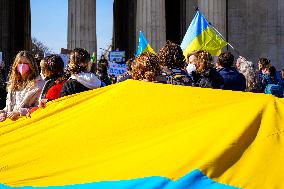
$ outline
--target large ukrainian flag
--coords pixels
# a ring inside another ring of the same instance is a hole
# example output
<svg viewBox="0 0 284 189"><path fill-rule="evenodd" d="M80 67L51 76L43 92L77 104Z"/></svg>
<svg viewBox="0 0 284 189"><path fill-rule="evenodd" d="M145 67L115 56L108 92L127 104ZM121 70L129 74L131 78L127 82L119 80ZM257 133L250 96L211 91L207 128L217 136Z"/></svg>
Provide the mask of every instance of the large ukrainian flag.
<svg viewBox="0 0 284 189"><path fill-rule="evenodd" d="M31 118L23 118L15 122L9 121L0 124L0 189L42 189L48 187L52 189L198 189L233 189L237 188L254 189L284 189L284 100L269 95L227 91L168 85L129 80L115 85L66 97L50 102L45 109L40 109L33 114Z"/></svg>
<svg viewBox="0 0 284 189"><path fill-rule="evenodd" d="M195 16L190 25L182 42L181 47L184 53L185 57L191 52L197 50L206 50L210 52L212 56L217 56L221 53L221 49L228 44L226 42L216 34L205 17L202 14L198 9Z"/></svg>
<svg viewBox="0 0 284 189"><path fill-rule="evenodd" d="M142 31L140 31L139 40L139 42L137 50L136 57L143 53L144 52L150 52L154 54L156 54L155 52L147 40L145 36Z"/></svg>

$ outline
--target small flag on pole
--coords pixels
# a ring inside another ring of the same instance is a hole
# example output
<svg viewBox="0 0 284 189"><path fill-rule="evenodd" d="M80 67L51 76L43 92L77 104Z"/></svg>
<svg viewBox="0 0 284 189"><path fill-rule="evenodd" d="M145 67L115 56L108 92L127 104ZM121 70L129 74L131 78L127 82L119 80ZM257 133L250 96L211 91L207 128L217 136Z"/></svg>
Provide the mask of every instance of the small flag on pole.
<svg viewBox="0 0 284 189"><path fill-rule="evenodd" d="M181 45L181 47L184 53L185 57L191 52L195 50L206 50L210 52L212 56L218 56L221 52L222 48L227 45L227 42L217 35L211 27L208 21L207 20L199 10L197 10L195 16L190 25L188 29Z"/></svg>
<svg viewBox="0 0 284 189"><path fill-rule="evenodd" d="M154 54L156 54L152 47L151 47L143 33L140 30L139 42L137 51L136 56L136 57L143 53L144 52L150 52Z"/></svg>

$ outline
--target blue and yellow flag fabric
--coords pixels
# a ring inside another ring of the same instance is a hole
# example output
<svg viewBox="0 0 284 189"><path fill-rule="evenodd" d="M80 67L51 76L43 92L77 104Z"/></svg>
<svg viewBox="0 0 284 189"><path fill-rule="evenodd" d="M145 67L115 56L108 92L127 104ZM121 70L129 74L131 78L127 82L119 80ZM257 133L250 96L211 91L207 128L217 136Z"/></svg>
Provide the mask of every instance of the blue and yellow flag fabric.
<svg viewBox="0 0 284 189"><path fill-rule="evenodd" d="M137 50L136 57L143 53L144 52L150 52L154 54L156 54L152 47L150 45L143 33L144 32L140 31L139 40L139 42Z"/></svg>
<svg viewBox="0 0 284 189"><path fill-rule="evenodd" d="M198 10L190 25L182 42L181 47L184 53L185 57L187 57L187 55L193 51L198 50L206 50L210 52L212 56L217 56L221 53L221 49L228 44L227 43L227 42L217 35L211 27L209 23L202 13Z"/></svg>
<svg viewBox="0 0 284 189"><path fill-rule="evenodd" d="M139 81L128 80L124 82L99 89L65 97L48 103L46 108L37 110L30 118L22 118L15 122L8 120L0 124L0 189L90 189L199 189L234 189L238 188L253 189L265 189L284 188L284 101L270 95L207 89L151 83Z"/></svg>

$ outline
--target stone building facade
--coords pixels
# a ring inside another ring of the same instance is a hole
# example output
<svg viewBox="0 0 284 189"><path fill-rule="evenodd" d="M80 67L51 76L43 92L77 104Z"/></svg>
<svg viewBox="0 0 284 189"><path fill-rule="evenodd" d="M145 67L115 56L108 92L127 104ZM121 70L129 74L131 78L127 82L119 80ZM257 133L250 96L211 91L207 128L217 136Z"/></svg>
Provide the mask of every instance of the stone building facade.
<svg viewBox="0 0 284 189"><path fill-rule="evenodd" d="M97 50L96 29L96 0L68 0L68 25L67 44L67 48L70 49L79 48L83 48L85 49L91 54Z"/></svg>
<svg viewBox="0 0 284 189"><path fill-rule="evenodd" d="M20 4L18 0L0 0L0 51L3 52L3 59L6 65L5 70L5 76L7 76L10 70L10 66L13 60L17 53L21 50L31 50L31 23L30 0L21 0Z"/></svg>
<svg viewBox="0 0 284 189"><path fill-rule="evenodd" d="M139 31L143 31L150 44L157 52L167 40L171 40L177 43L180 43L194 15L194 7L198 6L207 18L236 49L236 56L241 55L246 57L256 63L260 57L267 57L272 60L272 63L279 69L284 67L284 0L249 0L182 0L114 0L114 13L113 46L114 49L118 48L122 50L126 50L127 57L133 57L135 53L137 45ZM0 0L0 51L4 52L5 59L9 64L17 51L24 49L30 49L31 43L30 0L22 0L20 4L15 0ZM68 0L68 49L72 49L78 47L86 48L90 53L96 51L96 0Z"/></svg>
<svg viewBox="0 0 284 189"><path fill-rule="evenodd" d="M143 31L149 42L156 51L168 40L180 43L190 23L194 16L194 7L198 6L203 13L212 24L222 35L229 42L235 47L236 51L234 51L228 46L228 50L233 51L236 56L241 55L256 63L260 57L268 57L278 69L284 68L284 0L278 0L271 1L267 0L238 0L240 1L232 0L157 0L130 0L137 7L124 7L119 4L120 0L114 0L114 10L116 13L114 16L114 21L118 19L116 15L120 12L132 12L131 15L135 15L131 25L127 24L119 25L115 21L114 29L114 36L120 36L124 33L124 37L117 41L117 37L114 37L113 43L114 47L120 46L120 49L130 50L132 55L137 46L138 34L140 30ZM136 31L126 36L124 32L119 32L127 30ZM121 41L127 41L129 45L124 47ZM120 23L124 23L123 19ZM121 29L125 27L129 29Z"/></svg>

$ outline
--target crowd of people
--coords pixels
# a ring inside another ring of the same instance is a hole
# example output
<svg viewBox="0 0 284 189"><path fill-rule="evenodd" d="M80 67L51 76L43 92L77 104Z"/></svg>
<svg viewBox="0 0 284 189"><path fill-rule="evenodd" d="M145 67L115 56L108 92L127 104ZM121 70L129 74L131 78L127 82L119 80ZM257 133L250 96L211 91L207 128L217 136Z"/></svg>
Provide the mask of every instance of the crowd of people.
<svg viewBox="0 0 284 189"><path fill-rule="evenodd" d="M67 68L64 71L64 63L60 56L56 55L51 55L37 61L38 57L34 57L29 51L22 51L18 53L11 67L6 89L3 77L0 77L1 106L5 109L0 110L0 122L7 119L16 120L21 116L29 115L40 107L45 107L46 103L61 97L77 93L110 85L117 82L122 82L128 79L138 80L168 84L228 90L253 92L273 94L278 97L283 97L284 81L284 69L279 73L267 58L260 58L258 64L258 70L255 70L253 63L248 61L243 57L239 57L235 64L235 58L231 52L224 52L220 54L214 64L213 58L209 52L205 50L200 50L192 52L185 57L179 45L171 42L167 41L157 54L145 52L135 58L127 60L127 72L114 79L108 75L108 60L102 59L96 64L92 64L90 55L86 50L79 48L74 49L70 54Z"/></svg>

